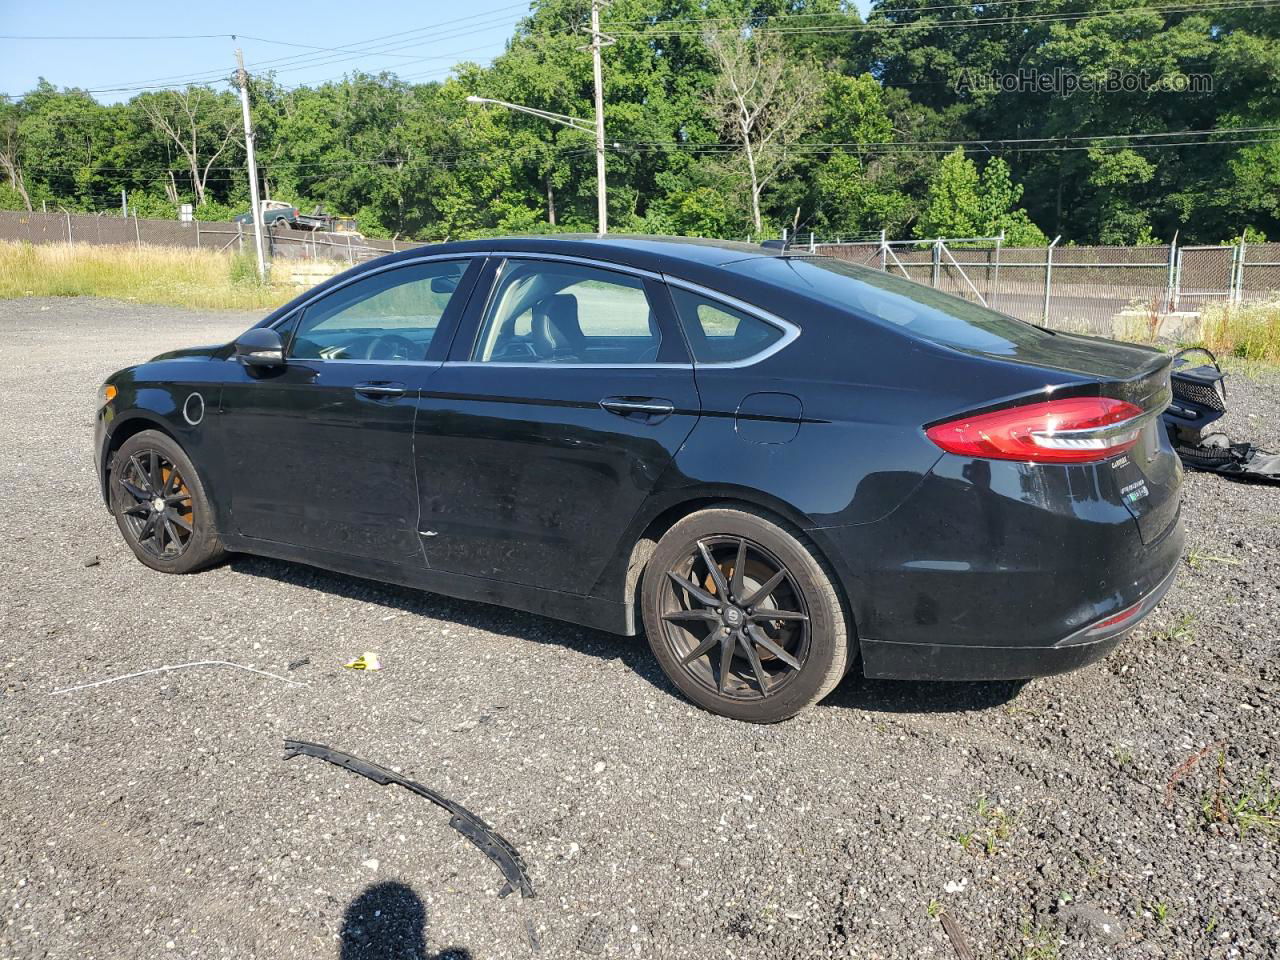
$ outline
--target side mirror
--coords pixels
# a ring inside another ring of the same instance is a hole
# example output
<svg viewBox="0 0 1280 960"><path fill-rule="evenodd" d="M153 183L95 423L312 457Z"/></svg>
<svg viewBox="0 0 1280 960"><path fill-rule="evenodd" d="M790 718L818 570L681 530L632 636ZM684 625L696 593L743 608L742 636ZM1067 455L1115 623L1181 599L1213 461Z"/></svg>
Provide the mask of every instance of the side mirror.
<svg viewBox="0 0 1280 960"><path fill-rule="evenodd" d="M266 368L284 366L283 343L278 331L270 328L252 328L239 336L234 343L236 357L246 366Z"/></svg>
<svg viewBox="0 0 1280 960"><path fill-rule="evenodd" d="M430 288L433 293L453 293L457 288L461 277L449 275L440 275L432 278L430 282Z"/></svg>

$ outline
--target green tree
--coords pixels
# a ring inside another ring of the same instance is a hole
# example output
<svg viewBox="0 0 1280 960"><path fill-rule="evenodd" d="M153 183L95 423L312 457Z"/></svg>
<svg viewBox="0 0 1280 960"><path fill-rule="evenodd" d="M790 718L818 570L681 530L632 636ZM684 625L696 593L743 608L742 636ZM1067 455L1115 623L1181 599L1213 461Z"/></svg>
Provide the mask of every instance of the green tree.
<svg viewBox="0 0 1280 960"><path fill-rule="evenodd" d="M1121 245L1150 242L1152 227L1150 216L1135 192L1151 182L1155 175L1155 165L1144 157L1131 150L1110 151L1089 150L1092 166L1087 183L1094 189L1092 218L1097 225L1096 232L1099 243Z"/></svg>
<svg viewBox="0 0 1280 960"><path fill-rule="evenodd" d="M942 162L935 178L930 184L925 206L915 233L920 238L955 237L993 237L1003 233L1008 245L1032 245L1047 242L1044 234L1017 205L1022 195L1022 187L1011 180L1008 165L1000 158L990 158L980 175L974 160L967 157L962 147L957 147Z"/></svg>

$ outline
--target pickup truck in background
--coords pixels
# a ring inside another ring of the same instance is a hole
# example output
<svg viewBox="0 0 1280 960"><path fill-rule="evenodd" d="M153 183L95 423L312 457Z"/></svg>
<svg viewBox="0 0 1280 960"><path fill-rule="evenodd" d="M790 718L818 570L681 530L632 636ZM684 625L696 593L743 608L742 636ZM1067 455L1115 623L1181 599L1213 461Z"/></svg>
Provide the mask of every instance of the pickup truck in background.
<svg viewBox="0 0 1280 960"><path fill-rule="evenodd" d="M310 214L303 214L292 204L277 200L263 200L262 205L262 217L264 225L270 229L278 223L295 230L347 233L360 236L354 218L340 217L329 214L318 207ZM253 223L252 211L247 211L233 218L233 222L249 225Z"/></svg>

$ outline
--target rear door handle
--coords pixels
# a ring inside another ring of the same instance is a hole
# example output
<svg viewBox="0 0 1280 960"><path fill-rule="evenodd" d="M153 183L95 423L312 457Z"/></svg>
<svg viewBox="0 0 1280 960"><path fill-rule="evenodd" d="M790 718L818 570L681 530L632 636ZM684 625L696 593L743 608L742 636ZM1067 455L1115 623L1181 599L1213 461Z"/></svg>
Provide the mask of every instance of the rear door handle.
<svg viewBox="0 0 1280 960"><path fill-rule="evenodd" d="M635 414L641 414L653 417L663 417L670 416L675 410L673 403L665 399L653 398L623 397L610 397L601 400L599 405L606 411L624 416Z"/></svg>
<svg viewBox="0 0 1280 960"><path fill-rule="evenodd" d="M356 393L367 397L379 399L389 399L401 397L405 394L405 387L402 383L384 382L366 382L358 384L353 388Z"/></svg>

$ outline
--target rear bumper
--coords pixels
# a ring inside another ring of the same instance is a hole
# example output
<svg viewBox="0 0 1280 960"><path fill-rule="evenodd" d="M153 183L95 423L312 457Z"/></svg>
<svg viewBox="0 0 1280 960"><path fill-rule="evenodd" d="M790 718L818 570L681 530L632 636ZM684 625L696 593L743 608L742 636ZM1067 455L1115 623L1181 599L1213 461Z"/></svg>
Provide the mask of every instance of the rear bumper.
<svg viewBox="0 0 1280 960"><path fill-rule="evenodd" d="M836 563L859 635L866 676L929 679L1019 679L1068 671L1102 657L1158 602L1180 562L1186 538L1180 518L1179 475L1172 452L1163 450L1142 466L1146 492L1135 509L1124 500L1122 476L1135 467L1128 455L1098 464L1044 466L943 456L906 501L888 516L868 524L812 529L812 536ZM1137 614L1115 620L1136 606Z"/></svg>
<svg viewBox="0 0 1280 960"><path fill-rule="evenodd" d="M965 644L895 642L879 640L861 640L863 673L869 678L931 680L1010 680L1046 676L1067 672L1090 664L1109 654L1158 604L1176 580L1184 533L1179 522L1165 539L1177 541L1175 563L1154 587L1137 601L1137 611L1112 630L1087 625L1050 645L1030 646L985 646Z"/></svg>

